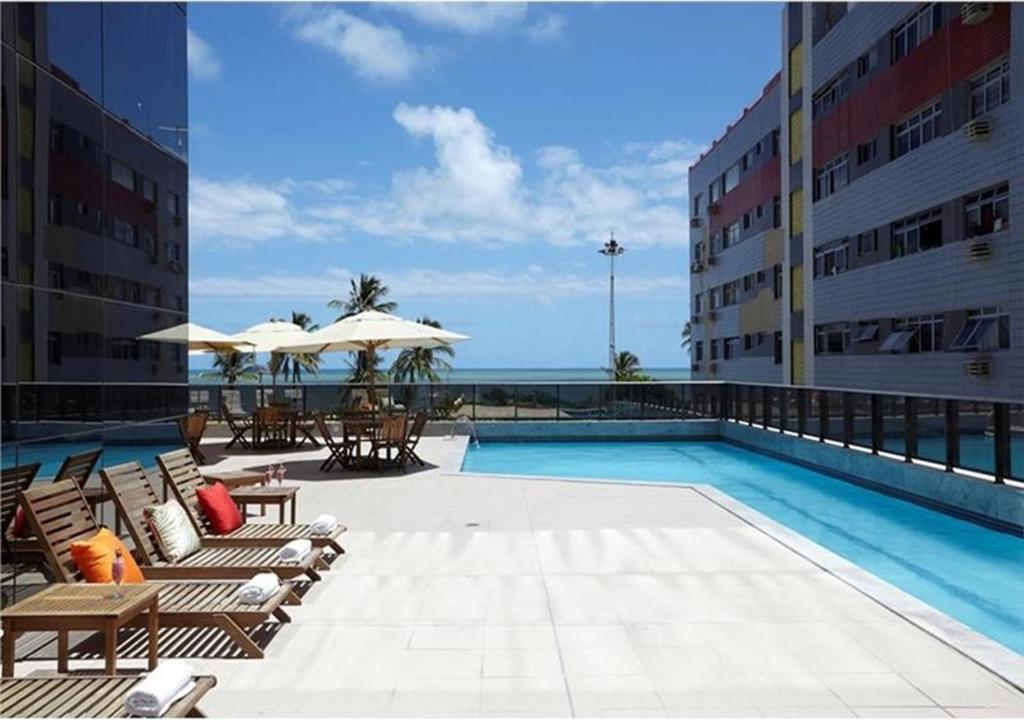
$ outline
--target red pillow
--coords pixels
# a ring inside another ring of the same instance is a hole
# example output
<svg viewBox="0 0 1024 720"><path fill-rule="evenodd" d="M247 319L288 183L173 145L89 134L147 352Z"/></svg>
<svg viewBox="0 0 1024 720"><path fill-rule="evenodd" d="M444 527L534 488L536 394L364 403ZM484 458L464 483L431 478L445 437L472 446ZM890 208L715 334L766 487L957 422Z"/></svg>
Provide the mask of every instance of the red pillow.
<svg viewBox="0 0 1024 720"><path fill-rule="evenodd" d="M31 529L28 522L27 516L20 504L17 510L11 527L10 534L11 538L26 538L31 536Z"/></svg>
<svg viewBox="0 0 1024 720"><path fill-rule="evenodd" d="M209 522L212 531L216 534L227 534L239 528L243 523L243 519L237 506L231 497L229 492L223 483L218 482L203 488L198 488L196 492L197 498Z"/></svg>

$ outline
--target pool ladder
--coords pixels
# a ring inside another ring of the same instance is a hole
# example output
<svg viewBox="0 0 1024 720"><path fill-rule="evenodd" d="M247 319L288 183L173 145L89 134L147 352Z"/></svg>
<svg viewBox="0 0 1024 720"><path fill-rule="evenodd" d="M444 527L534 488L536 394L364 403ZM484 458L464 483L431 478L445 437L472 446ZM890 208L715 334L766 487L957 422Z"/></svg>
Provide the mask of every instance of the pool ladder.
<svg viewBox="0 0 1024 720"><path fill-rule="evenodd" d="M467 414L461 414L454 419L448 440L453 440L459 427L460 423L468 427L468 434L471 438L476 448L480 446L474 422Z"/></svg>

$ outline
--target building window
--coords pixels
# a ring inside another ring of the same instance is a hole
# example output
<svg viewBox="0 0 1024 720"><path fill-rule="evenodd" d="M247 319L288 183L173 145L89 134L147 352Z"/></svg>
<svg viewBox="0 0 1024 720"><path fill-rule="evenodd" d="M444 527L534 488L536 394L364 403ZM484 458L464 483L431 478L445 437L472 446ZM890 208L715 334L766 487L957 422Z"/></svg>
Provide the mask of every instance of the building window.
<svg viewBox="0 0 1024 720"><path fill-rule="evenodd" d="M1004 184L964 197L964 213L965 233L966 237L971 238L984 235L1002 230L1008 227L1009 223L1008 204L1008 184Z"/></svg>
<svg viewBox="0 0 1024 720"><path fill-rule="evenodd" d="M756 286L758 287L762 286L765 282L766 274L764 270L758 270L756 273Z"/></svg>
<svg viewBox="0 0 1024 720"><path fill-rule="evenodd" d="M753 218L752 217L751 212L745 212L742 217L743 229L748 229L751 227Z"/></svg>
<svg viewBox="0 0 1024 720"><path fill-rule="evenodd" d="M694 297L693 305L695 314L699 314L703 311L702 300L702 293L697 293Z"/></svg>
<svg viewBox="0 0 1024 720"><path fill-rule="evenodd" d="M893 159L898 158L919 147L928 143L939 136L939 123L941 115L941 100L932 105L912 115L904 121L894 126Z"/></svg>
<svg viewBox="0 0 1024 720"><path fill-rule="evenodd" d="M939 3L930 4L922 7L892 31L892 57L894 63L904 57L941 27L941 8Z"/></svg>
<svg viewBox="0 0 1024 720"><path fill-rule="evenodd" d="M970 83L970 117L974 118L984 114L1009 101L1010 97L1010 68L1009 59L1005 59L1000 63L972 79Z"/></svg>
<svg viewBox="0 0 1024 720"><path fill-rule="evenodd" d="M815 200L819 200L833 194L848 184L848 153L844 153L815 171Z"/></svg>
<svg viewBox="0 0 1024 720"><path fill-rule="evenodd" d="M62 365L62 333L51 331L47 335L47 347L48 363L52 365Z"/></svg>
<svg viewBox="0 0 1024 720"><path fill-rule="evenodd" d="M167 211L169 215L176 218L180 216L180 198L176 193L168 192L167 195Z"/></svg>
<svg viewBox="0 0 1024 720"><path fill-rule="evenodd" d="M965 323L950 346L954 350L985 350L1010 349L1009 314L1005 308L995 307L990 307L969 311Z"/></svg>
<svg viewBox="0 0 1024 720"><path fill-rule="evenodd" d="M700 216L701 210L702 194L698 192L694 199L693 210L693 217L697 217Z"/></svg>
<svg viewBox="0 0 1024 720"><path fill-rule="evenodd" d="M776 195L773 199L773 228L777 228L781 227L782 218L781 217L781 197Z"/></svg>
<svg viewBox="0 0 1024 720"><path fill-rule="evenodd" d="M877 140L871 140L870 142L858 145L857 150L857 160L859 166L867 163L874 159L877 155Z"/></svg>
<svg viewBox="0 0 1024 720"><path fill-rule="evenodd" d="M813 99L812 110L812 116L816 119L823 114L840 103L848 94L850 90L850 80L848 71L843 71L837 78L826 87L815 95Z"/></svg>
<svg viewBox="0 0 1024 720"><path fill-rule="evenodd" d="M780 131L776 129L772 131L772 156L774 157L779 155Z"/></svg>
<svg viewBox="0 0 1024 720"><path fill-rule="evenodd" d="M857 63L857 77L862 78L872 71L877 65L877 49L873 48L873 49L859 57Z"/></svg>
<svg viewBox="0 0 1024 720"><path fill-rule="evenodd" d="M710 359L711 361L717 360L718 356L718 343L717 339L713 339L709 341Z"/></svg>
<svg viewBox="0 0 1024 720"><path fill-rule="evenodd" d="M853 335L853 342L857 343L870 342L877 339L879 331L879 322L868 322L866 323L859 323L856 330Z"/></svg>
<svg viewBox="0 0 1024 720"><path fill-rule="evenodd" d="M843 238L815 248L814 261L814 278L837 275L849 269L849 239Z"/></svg>
<svg viewBox="0 0 1024 720"><path fill-rule="evenodd" d="M728 337L723 339L723 359L728 360L732 359L738 356L739 346L739 336L735 337Z"/></svg>
<svg viewBox="0 0 1024 720"><path fill-rule="evenodd" d="M137 247L138 243L137 228L132 224L118 218L113 218L113 235L115 240L131 247Z"/></svg>
<svg viewBox="0 0 1024 720"><path fill-rule="evenodd" d="M744 350L748 352L752 350L753 346L753 336L750 334L744 334L743 338L743 342Z"/></svg>
<svg viewBox="0 0 1024 720"><path fill-rule="evenodd" d="M62 201L62 197L60 193L55 193L50 196L48 204L48 223L54 225L63 225Z"/></svg>
<svg viewBox="0 0 1024 720"><path fill-rule="evenodd" d="M850 332L844 323L836 323L825 325L815 326L815 354L841 354L845 352L848 345Z"/></svg>
<svg viewBox="0 0 1024 720"><path fill-rule="evenodd" d="M765 341L765 332L757 332L756 335L756 343L759 347L763 345Z"/></svg>
<svg viewBox="0 0 1024 720"><path fill-rule="evenodd" d="M110 168L111 180L126 189L133 192L135 191L134 173L130 168L112 157L110 159Z"/></svg>
<svg viewBox="0 0 1024 720"><path fill-rule="evenodd" d="M140 176L141 182L141 193L144 198L150 202L155 204L157 199L157 190L156 183L152 180L144 176Z"/></svg>
<svg viewBox="0 0 1024 720"><path fill-rule="evenodd" d="M757 219L761 219L764 214L764 208L763 204L759 204L755 210L755 214Z"/></svg>
<svg viewBox="0 0 1024 720"><path fill-rule="evenodd" d="M722 306L721 297L721 288L714 288L709 291L709 309L714 310Z"/></svg>
<svg viewBox="0 0 1024 720"><path fill-rule="evenodd" d="M773 295L774 299L780 299L782 295L782 284L783 276L781 264L776 264L773 268Z"/></svg>
<svg viewBox="0 0 1024 720"><path fill-rule="evenodd" d="M878 246L878 233L876 229L858 234L857 242L857 256L863 256L877 252Z"/></svg>
<svg viewBox="0 0 1024 720"><path fill-rule="evenodd" d="M739 163L736 163L727 170L723 177L723 194L728 193L737 186L739 182L740 168Z"/></svg>
<svg viewBox="0 0 1024 720"><path fill-rule="evenodd" d="M722 239L722 248L725 249L739 242L740 224L741 223L737 222L729 226L723 228Z"/></svg>
<svg viewBox="0 0 1024 720"><path fill-rule="evenodd" d="M756 154L759 154L760 150L759 151L760 144L758 143L757 149L753 148L746 153L743 157L741 163L743 170L747 170L753 167L756 158Z"/></svg>
<svg viewBox="0 0 1024 720"><path fill-rule="evenodd" d="M774 334L773 363L777 365L782 364L783 356L782 331L775 331Z"/></svg>
<svg viewBox="0 0 1024 720"><path fill-rule="evenodd" d="M910 334L900 338L898 350L906 349L908 353L935 352L941 352L942 346L943 314L930 315L897 319L893 321L894 334L898 332L908 333Z"/></svg>
<svg viewBox="0 0 1024 720"><path fill-rule="evenodd" d="M755 275L752 273L743 277L743 289L745 292L749 292L754 289L755 285Z"/></svg>
<svg viewBox="0 0 1024 720"><path fill-rule="evenodd" d="M723 306L729 306L737 303L738 285L737 281L730 281L723 286Z"/></svg>
<svg viewBox="0 0 1024 720"><path fill-rule="evenodd" d="M942 245L942 230L941 207L936 207L930 211L895 222L891 226L891 259L938 247Z"/></svg>
<svg viewBox="0 0 1024 720"><path fill-rule="evenodd" d="M697 340L694 344L694 360L698 362L703 361L703 341Z"/></svg>

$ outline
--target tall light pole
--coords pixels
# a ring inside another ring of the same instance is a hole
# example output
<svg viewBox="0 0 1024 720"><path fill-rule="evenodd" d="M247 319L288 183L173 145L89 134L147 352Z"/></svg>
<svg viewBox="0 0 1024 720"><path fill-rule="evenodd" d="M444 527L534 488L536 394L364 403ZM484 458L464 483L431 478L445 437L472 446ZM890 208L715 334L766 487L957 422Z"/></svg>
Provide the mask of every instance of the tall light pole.
<svg viewBox="0 0 1024 720"><path fill-rule="evenodd" d="M614 274L615 258L623 254L626 250L615 240L613 230L608 240L599 253L608 257L610 261L609 308L609 372L613 380L615 376L615 362L616 358L615 339L615 278Z"/></svg>

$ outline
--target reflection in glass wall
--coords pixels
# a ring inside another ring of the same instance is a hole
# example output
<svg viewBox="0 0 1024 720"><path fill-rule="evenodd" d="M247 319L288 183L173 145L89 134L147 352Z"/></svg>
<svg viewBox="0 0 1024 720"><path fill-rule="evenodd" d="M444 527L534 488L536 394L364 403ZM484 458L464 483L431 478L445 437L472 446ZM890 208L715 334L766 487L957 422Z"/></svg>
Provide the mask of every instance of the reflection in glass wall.
<svg viewBox="0 0 1024 720"><path fill-rule="evenodd" d="M173 419L188 410L187 357L185 347L140 340L141 335L187 322L187 120L186 17L180 4L3 3L2 64L2 351L3 467L41 461L40 477L48 477L66 454L101 445L106 464L136 457L151 465L152 449L178 443Z"/></svg>

